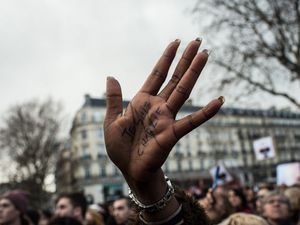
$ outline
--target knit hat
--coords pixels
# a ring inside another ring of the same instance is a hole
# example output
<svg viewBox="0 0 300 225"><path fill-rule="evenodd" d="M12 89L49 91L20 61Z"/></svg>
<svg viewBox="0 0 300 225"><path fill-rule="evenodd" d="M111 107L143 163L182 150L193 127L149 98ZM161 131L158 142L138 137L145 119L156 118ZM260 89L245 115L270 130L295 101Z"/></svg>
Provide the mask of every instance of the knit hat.
<svg viewBox="0 0 300 225"><path fill-rule="evenodd" d="M12 190L14 191L10 191L3 194L0 198L4 198L10 200L13 204L21 213L25 213L27 210L29 201L28 200L29 193L25 191L19 190Z"/></svg>

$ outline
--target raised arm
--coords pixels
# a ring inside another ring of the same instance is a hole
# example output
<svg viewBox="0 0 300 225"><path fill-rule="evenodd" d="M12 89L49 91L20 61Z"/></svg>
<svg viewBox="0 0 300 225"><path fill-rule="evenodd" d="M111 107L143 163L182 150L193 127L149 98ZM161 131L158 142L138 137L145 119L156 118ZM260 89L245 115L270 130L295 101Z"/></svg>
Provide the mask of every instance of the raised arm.
<svg viewBox="0 0 300 225"><path fill-rule="evenodd" d="M201 42L200 38L190 42L179 61L171 78L168 82L164 89L160 90L162 85L166 79L168 72L180 43L178 39L169 44L145 82L135 96L130 102L125 112L123 112L122 103L122 94L120 85L117 80L111 77L107 77L107 110L104 125L106 149L110 158L121 171L134 194L140 202L147 205L157 202L166 194L167 186L161 167L166 160L172 148L179 139L212 117L217 113L224 101L223 96L213 100L202 109L191 114L179 120L175 119L177 113L188 98L208 58L208 54L207 50L197 53ZM173 196L170 202L160 211L153 213L144 212L143 217L150 221L156 221L166 218L177 210L179 206L175 198Z"/></svg>

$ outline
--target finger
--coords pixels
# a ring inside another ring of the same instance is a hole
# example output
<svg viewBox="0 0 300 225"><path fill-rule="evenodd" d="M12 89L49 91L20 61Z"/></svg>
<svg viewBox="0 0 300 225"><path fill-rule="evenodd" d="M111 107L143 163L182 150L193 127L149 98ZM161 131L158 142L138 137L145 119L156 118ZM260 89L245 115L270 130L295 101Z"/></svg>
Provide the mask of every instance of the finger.
<svg viewBox="0 0 300 225"><path fill-rule="evenodd" d="M174 115L176 114L184 103L189 97L192 90L200 74L206 63L208 58L208 54L207 50L205 50L200 53L199 52L193 60L190 66L176 87L167 101L167 105Z"/></svg>
<svg viewBox="0 0 300 225"><path fill-rule="evenodd" d="M170 43L159 60L143 85L140 91L148 93L152 95L156 95L161 87L166 78L168 71L175 56L180 43L180 40L176 39L176 40Z"/></svg>
<svg viewBox="0 0 300 225"><path fill-rule="evenodd" d="M222 96L217 99L212 100L212 101L203 108L202 109L191 114L177 121L173 126L173 131L175 136L178 140L185 135L205 122L214 116L219 110L223 104L224 102L224 97Z"/></svg>
<svg viewBox="0 0 300 225"><path fill-rule="evenodd" d="M198 38L197 39L189 43L189 44L185 50L179 62L176 67L171 79L169 81L165 88L163 89L159 95L161 97L167 100L175 88L182 77L189 67L197 52L201 44L202 39Z"/></svg>
<svg viewBox="0 0 300 225"><path fill-rule="evenodd" d="M122 114L122 109L123 111L122 104L122 96L121 87L118 81L112 77L107 77L106 99L106 101L107 107L105 121L104 125L105 127L109 126L112 122L114 122L119 115Z"/></svg>

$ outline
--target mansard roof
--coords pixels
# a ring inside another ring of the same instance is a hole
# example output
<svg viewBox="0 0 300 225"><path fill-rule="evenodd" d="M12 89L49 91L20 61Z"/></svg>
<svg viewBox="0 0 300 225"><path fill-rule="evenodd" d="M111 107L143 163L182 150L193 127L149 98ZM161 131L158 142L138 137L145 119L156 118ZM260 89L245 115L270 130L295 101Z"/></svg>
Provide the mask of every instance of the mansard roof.
<svg viewBox="0 0 300 225"><path fill-rule="evenodd" d="M275 108L267 109L253 109L239 108L227 107L223 107L218 114L220 115L251 116L280 118L293 118L300 119L300 113L296 113L289 110L276 110ZM85 95L85 101L82 107L106 107L106 102L105 98L93 98L89 95ZM197 110L201 108L201 106L196 106L189 103L187 104L186 104L181 108L181 112L192 112ZM129 101L124 100L123 103L123 107L126 107L128 105Z"/></svg>

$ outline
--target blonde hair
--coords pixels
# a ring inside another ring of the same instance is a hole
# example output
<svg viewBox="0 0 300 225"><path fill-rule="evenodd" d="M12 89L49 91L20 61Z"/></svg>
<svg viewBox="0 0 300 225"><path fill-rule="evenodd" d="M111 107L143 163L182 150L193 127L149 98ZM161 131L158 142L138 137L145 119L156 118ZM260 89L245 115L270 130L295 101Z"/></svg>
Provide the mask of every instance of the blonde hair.
<svg viewBox="0 0 300 225"><path fill-rule="evenodd" d="M87 221L87 224L90 225L104 225L103 216L99 213L93 209L89 208L86 213L91 215L92 220L91 221Z"/></svg>
<svg viewBox="0 0 300 225"><path fill-rule="evenodd" d="M290 187L284 191L284 195L289 199L292 211L293 210L299 210L300 208L300 188L298 187Z"/></svg>
<svg viewBox="0 0 300 225"><path fill-rule="evenodd" d="M252 224L259 225L268 225L267 221L261 217L252 214L240 213L234 213L218 225L254 225Z"/></svg>

